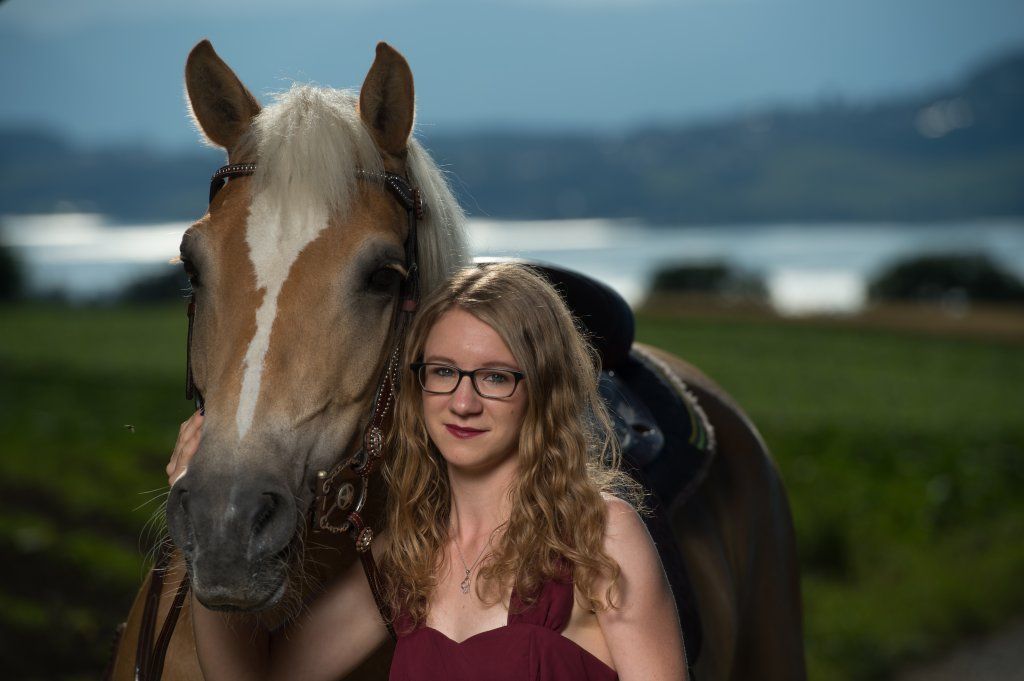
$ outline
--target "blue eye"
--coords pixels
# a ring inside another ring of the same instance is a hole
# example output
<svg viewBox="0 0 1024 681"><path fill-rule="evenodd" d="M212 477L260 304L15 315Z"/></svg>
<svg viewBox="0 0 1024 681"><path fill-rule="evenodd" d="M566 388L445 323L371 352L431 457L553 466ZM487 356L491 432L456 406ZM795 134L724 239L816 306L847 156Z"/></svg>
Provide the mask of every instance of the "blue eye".
<svg viewBox="0 0 1024 681"><path fill-rule="evenodd" d="M490 372L483 377L485 381L496 385L500 385L513 380L512 376L506 372L496 371L498 372Z"/></svg>
<svg viewBox="0 0 1024 681"><path fill-rule="evenodd" d="M442 378L449 378L454 375L454 371L451 367L440 365L433 365L429 367L430 375Z"/></svg>

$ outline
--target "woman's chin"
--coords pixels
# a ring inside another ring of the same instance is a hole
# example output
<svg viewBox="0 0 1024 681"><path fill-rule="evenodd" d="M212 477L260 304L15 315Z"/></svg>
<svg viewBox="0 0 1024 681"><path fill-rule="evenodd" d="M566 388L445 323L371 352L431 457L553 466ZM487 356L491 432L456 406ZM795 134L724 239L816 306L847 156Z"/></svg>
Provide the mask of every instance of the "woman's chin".
<svg viewBox="0 0 1024 681"><path fill-rule="evenodd" d="M480 476L489 474L503 467L515 456L515 452L496 453L492 451L481 451L481 448L453 447L442 450L442 455L450 472L468 476Z"/></svg>

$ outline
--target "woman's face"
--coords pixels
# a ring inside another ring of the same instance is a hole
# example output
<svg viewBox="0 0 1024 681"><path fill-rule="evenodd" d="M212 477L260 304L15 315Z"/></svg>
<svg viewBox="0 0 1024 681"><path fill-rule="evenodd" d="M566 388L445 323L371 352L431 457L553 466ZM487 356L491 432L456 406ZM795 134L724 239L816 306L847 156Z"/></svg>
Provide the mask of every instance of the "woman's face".
<svg viewBox="0 0 1024 681"><path fill-rule="evenodd" d="M442 395L422 392L423 417L430 437L450 467L476 472L485 472L515 455L526 409L527 389L520 384L509 398L498 399L481 397L474 389L470 376L464 376L453 393ZM446 364L467 371L482 368L522 370L503 340L493 328L462 309L453 308L440 317L427 336L423 356L423 362Z"/></svg>

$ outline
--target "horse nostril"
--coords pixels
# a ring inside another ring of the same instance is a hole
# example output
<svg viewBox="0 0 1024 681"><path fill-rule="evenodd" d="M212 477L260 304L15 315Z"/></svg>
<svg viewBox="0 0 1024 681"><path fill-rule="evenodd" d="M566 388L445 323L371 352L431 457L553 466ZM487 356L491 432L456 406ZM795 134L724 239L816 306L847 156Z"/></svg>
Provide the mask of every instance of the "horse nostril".
<svg viewBox="0 0 1024 681"><path fill-rule="evenodd" d="M168 528L174 541L187 556L192 551L195 541L194 519L192 515L191 502L189 491L183 487L172 490L165 512Z"/></svg>
<svg viewBox="0 0 1024 681"><path fill-rule="evenodd" d="M261 498L261 507L255 518L253 525L253 536L258 538L273 516L278 504L276 495L269 493L264 493Z"/></svg>
<svg viewBox="0 0 1024 681"><path fill-rule="evenodd" d="M226 482L221 478L206 478L192 475L183 488L175 488L167 502L167 523L172 538L188 559L198 563L210 575L210 569L223 576L254 561L260 561L278 554L288 545L295 533L297 517L290 490L271 481Z"/></svg>

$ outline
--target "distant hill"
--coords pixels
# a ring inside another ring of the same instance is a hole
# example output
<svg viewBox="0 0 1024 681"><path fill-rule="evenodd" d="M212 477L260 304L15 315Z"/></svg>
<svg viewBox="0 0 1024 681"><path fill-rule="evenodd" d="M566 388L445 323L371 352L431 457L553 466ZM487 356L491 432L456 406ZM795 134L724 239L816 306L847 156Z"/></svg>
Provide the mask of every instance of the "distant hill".
<svg viewBox="0 0 1024 681"><path fill-rule="evenodd" d="M471 196L466 207L495 215L529 217L636 216L667 223L786 220L925 220L1024 214L1024 52L993 63L958 85L924 95L866 105L836 103L811 110L780 110L698 126L646 128L617 137L495 134L427 140L439 161L451 168Z"/></svg>
<svg viewBox="0 0 1024 681"><path fill-rule="evenodd" d="M871 104L831 103L811 109L780 109L698 125L646 127L619 134L550 134L501 131L438 135L422 139L448 171L468 213L503 218L633 217L666 224L800 220L936 220L1024 214L1024 51L994 61L961 83L925 94ZM203 213L208 174L222 162L218 152L197 147L194 153L166 155L135 148L80 149L54 134L36 130L0 130L0 213L32 213L75 209L101 212L125 220L183 219Z"/></svg>
<svg viewBox="0 0 1024 681"><path fill-rule="evenodd" d="M200 217L205 210L209 176L223 161L223 152L203 147L186 154L161 154L137 147L121 147L92 150L78 148L59 135L48 131L0 129L0 213L38 213L76 211L104 213L118 219L151 221Z"/></svg>

